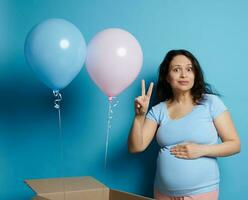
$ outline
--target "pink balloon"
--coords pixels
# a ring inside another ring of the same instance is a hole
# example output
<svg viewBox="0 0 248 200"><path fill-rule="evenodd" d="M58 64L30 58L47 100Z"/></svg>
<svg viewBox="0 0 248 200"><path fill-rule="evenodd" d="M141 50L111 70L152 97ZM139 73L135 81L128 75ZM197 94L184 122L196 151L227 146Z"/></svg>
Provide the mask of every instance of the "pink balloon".
<svg viewBox="0 0 248 200"><path fill-rule="evenodd" d="M136 78L140 71L143 61L143 55L142 50L138 42L133 35L126 31L121 29L114 28L110 28L102 31L95 35L95 36L90 42L87 49L86 66L88 72L91 78L96 84L107 96L112 97L117 95L130 85Z"/></svg>

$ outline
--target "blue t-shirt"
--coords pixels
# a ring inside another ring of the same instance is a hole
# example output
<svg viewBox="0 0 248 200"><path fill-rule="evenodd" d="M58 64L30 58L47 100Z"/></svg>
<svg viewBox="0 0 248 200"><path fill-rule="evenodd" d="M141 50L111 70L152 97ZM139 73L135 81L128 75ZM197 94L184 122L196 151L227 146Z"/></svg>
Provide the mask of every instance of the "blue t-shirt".
<svg viewBox="0 0 248 200"><path fill-rule="evenodd" d="M200 144L214 144L218 143L218 134L213 122L216 117L227 109L226 107L218 96L210 94L205 94L201 104L194 106L192 111L186 115L178 119L170 119L167 108L166 102L161 102L150 109L146 117L147 118L156 122L159 126L156 135L157 142L161 147L158 156L157 163L157 167L154 186L160 193L176 196L189 195L198 194L211 191L218 188L219 184L219 168L215 157L202 157L195 159L185 159L177 158L173 155L170 154L170 148L177 144L190 142Z"/></svg>

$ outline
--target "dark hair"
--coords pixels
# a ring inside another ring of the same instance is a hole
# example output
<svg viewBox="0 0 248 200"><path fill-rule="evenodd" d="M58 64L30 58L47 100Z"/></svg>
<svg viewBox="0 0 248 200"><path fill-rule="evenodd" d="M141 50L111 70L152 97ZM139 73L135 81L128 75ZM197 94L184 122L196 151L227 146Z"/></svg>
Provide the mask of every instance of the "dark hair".
<svg viewBox="0 0 248 200"><path fill-rule="evenodd" d="M182 55L186 56L191 62L192 63L193 69L195 76L194 84L191 90L191 95L192 93L194 103L199 104L202 99L203 101L203 95L206 94L213 94L218 95L217 93L213 91L210 85L204 81L204 77L203 72L198 61L193 54L186 50L182 49L178 50L172 50L167 53L159 68L159 74L157 83L156 90L157 99L159 102L173 99L173 93L172 89L170 85L167 81L166 79L169 72L170 63L175 56Z"/></svg>

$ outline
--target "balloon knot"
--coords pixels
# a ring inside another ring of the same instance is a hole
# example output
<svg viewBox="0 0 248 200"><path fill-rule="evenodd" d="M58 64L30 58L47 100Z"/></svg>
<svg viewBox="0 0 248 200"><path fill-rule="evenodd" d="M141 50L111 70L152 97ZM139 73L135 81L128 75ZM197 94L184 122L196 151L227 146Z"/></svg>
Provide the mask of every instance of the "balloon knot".
<svg viewBox="0 0 248 200"><path fill-rule="evenodd" d="M112 101L113 99L113 97L111 96L109 96L109 101Z"/></svg>
<svg viewBox="0 0 248 200"><path fill-rule="evenodd" d="M54 103L54 108L59 109L60 109L60 101L62 101L62 96L60 92L59 94L59 90L54 90L53 93L55 98Z"/></svg>

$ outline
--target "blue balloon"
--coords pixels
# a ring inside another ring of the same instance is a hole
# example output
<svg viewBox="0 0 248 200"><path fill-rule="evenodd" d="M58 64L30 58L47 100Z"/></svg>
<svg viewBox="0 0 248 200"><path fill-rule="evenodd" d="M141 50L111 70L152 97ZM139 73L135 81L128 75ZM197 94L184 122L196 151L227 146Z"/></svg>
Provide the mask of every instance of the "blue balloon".
<svg viewBox="0 0 248 200"><path fill-rule="evenodd" d="M69 22L65 20L61 19L48 19L35 26L30 32L26 38L24 51L26 59L29 64L33 70L40 80L44 82L48 87L55 91L62 89L68 85L75 77L80 71L83 66L85 60L86 54L86 46L85 41L83 36L76 26Z"/></svg>

